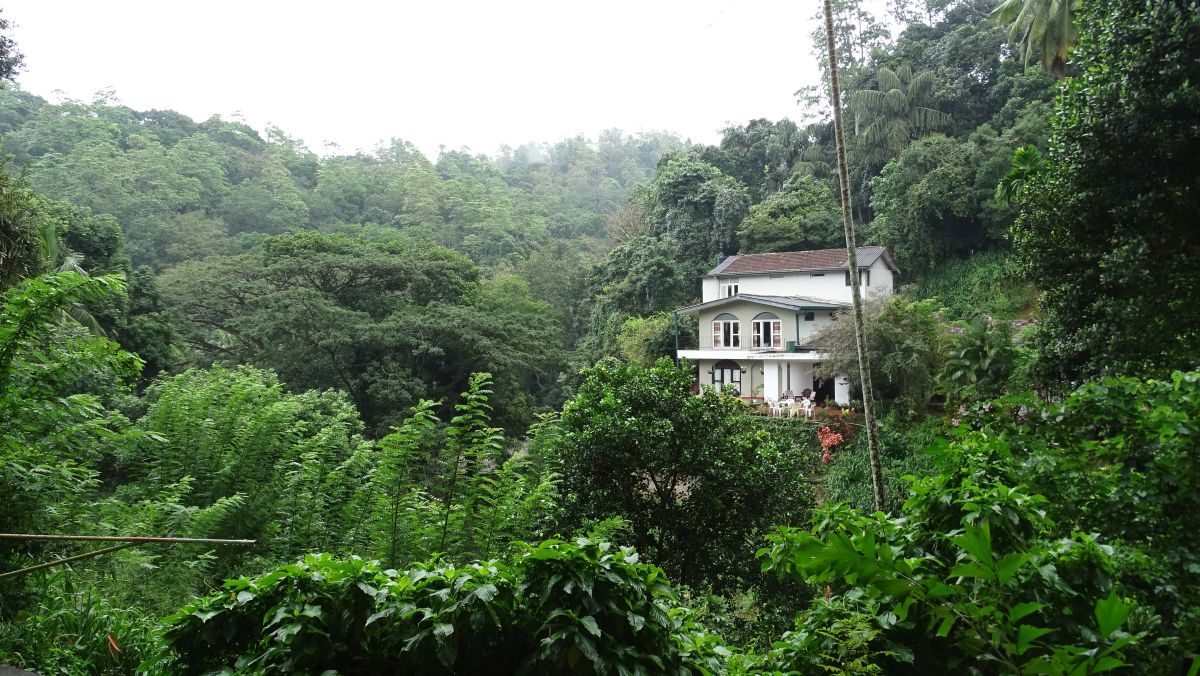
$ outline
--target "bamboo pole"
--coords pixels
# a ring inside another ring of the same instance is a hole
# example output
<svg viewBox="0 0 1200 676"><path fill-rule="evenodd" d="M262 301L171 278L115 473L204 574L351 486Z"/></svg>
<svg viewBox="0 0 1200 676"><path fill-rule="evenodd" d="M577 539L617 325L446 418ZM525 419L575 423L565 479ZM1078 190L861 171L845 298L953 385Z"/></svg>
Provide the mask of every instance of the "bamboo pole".
<svg viewBox="0 0 1200 676"><path fill-rule="evenodd" d="M0 579L24 574L38 570L49 568L106 554L120 550L137 546L140 543L134 542L127 542L117 545L77 555L35 565L3 573L0 573Z"/></svg>
<svg viewBox="0 0 1200 676"><path fill-rule="evenodd" d="M78 541L119 542L120 544L11 571L0 573L1 579L91 558L144 544L203 544L254 545L256 540L217 539L213 538L142 537L128 536L109 536L0 533L0 539L9 540L38 541Z"/></svg>
<svg viewBox="0 0 1200 676"><path fill-rule="evenodd" d="M22 534L0 533L0 539L43 541L105 541L143 543L194 543L240 545L254 545L257 540L239 539L193 538L162 537L114 536L74 535L42 534Z"/></svg>

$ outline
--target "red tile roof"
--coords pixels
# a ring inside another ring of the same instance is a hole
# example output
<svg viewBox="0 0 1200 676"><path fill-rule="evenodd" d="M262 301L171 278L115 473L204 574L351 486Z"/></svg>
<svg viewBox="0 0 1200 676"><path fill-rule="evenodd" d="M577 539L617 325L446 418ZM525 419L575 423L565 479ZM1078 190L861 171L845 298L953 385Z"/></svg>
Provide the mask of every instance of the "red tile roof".
<svg viewBox="0 0 1200 676"><path fill-rule="evenodd" d="M752 274L804 270L831 270L845 267L847 257L845 248L756 254L744 254L731 257L708 273L710 275ZM859 267L869 266L882 255L886 254L886 247L858 247ZM896 268L887 254L884 261L892 268Z"/></svg>

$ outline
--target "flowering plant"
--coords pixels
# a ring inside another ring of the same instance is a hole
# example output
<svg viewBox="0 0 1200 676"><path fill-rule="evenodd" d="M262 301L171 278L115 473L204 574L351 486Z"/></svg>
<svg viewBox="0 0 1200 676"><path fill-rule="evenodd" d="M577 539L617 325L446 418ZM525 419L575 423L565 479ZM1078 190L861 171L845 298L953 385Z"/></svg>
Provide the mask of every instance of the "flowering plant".
<svg viewBox="0 0 1200 676"><path fill-rule="evenodd" d="M841 444L844 440L844 436L840 433L834 431L827 426L818 429L818 438L823 450L827 452L832 450Z"/></svg>
<svg viewBox="0 0 1200 676"><path fill-rule="evenodd" d="M818 438L823 451L822 456L822 462L827 464L831 459L831 451L843 443L844 437L842 433L834 431L827 426L823 426L818 431Z"/></svg>

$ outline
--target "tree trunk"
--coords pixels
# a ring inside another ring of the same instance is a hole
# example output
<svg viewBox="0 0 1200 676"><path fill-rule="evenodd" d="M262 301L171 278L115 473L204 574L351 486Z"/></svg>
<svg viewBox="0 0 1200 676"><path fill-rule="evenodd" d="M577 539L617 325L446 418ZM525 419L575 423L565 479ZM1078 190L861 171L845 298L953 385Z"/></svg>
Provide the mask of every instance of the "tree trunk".
<svg viewBox="0 0 1200 676"><path fill-rule="evenodd" d="M832 102L843 221L852 291L855 331L867 438L875 506L878 511L884 511L884 486L873 407L873 388L866 339L857 256L857 250L850 197L849 177L846 156L835 46L831 0L824 0L824 9Z"/></svg>

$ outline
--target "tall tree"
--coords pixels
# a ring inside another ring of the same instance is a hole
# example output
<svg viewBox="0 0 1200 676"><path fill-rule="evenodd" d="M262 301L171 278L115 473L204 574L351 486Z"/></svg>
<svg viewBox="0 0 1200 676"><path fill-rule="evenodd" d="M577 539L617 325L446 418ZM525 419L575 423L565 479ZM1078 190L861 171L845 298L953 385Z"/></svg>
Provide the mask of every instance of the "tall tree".
<svg viewBox="0 0 1200 676"><path fill-rule="evenodd" d="M1024 65L1029 68L1032 63L1039 63L1047 72L1060 79L1066 77L1069 72L1068 61L1079 35L1075 20L1080 0L1004 0L992 13L997 20L1010 25L1009 40L1018 44Z"/></svg>
<svg viewBox="0 0 1200 676"><path fill-rule="evenodd" d="M809 496L798 462L743 414L744 403L708 388L698 396L691 392L695 377L690 369L678 369L665 357L652 368L606 360L584 371L578 395L564 406L560 423L543 431L549 438L542 447L549 466L561 475L565 528L575 528L593 520L620 517L629 521L637 547L684 583L736 589L751 570L748 546L772 523L805 521Z"/></svg>
<svg viewBox="0 0 1200 676"><path fill-rule="evenodd" d="M0 76L0 80L12 80L24 65L24 56L17 49L15 41L9 36L0 34ZM8 32L11 23L5 18L0 18L0 33Z"/></svg>
<svg viewBox="0 0 1200 676"><path fill-rule="evenodd" d="M838 80L837 59L833 28L833 12L831 0L824 0L827 54L830 78L830 90L834 116L835 139L837 151L840 191L848 270L858 271L857 252L851 205L849 176L842 119L841 99ZM859 369L863 393L864 413L876 509L881 510L885 509L884 483L874 413L874 390L871 376L859 274L850 274Z"/></svg>
<svg viewBox="0 0 1200 676"><path fill-rule="evenodd" d="M675 152L666 154L659 164L657 176L649 188L651 223L651 233L659 237L670 235L679 247L677 257L697 276L714 263L715 256L733 254L738 251L737 229L748 212L750 200L744 184L702 159L695 152Z"/></svg>
<svg viewBox="0 0 1200 676"><path fill-rule="evenodd" d="M1048 167L1023 193L1028 202L1013 231L1027 276L1044 284L1040 363L1045 382L1059 387L1107 373L1161 373L1200 364L1200 234L1195 217L1200 211L1200 88L1200 9L1193 0L1095 0L1080 10L1082 33L1074 58L1083 76L1069 79L1056 104Z"/></svg>
<svg viewBox="0 0 1200 676"><path fill-rule="evenodd" d="M948 123L950 116L931 107L934 103L934 78L931 72L925 71L914 73L909 65L905 64L894 70L886 67L880 68L876 76L879 89L854 91L852 102L855 113L857 148L865 161L872 166L881 166L905 148L911 141Z"/></svg>

